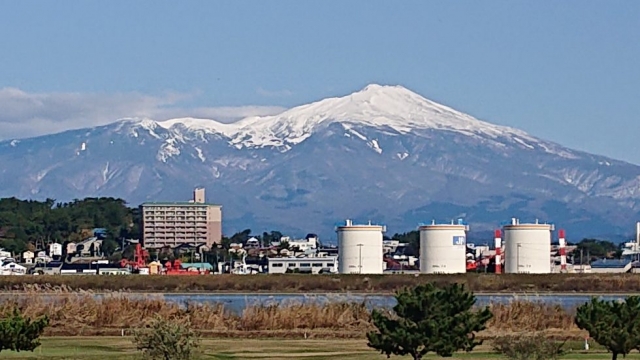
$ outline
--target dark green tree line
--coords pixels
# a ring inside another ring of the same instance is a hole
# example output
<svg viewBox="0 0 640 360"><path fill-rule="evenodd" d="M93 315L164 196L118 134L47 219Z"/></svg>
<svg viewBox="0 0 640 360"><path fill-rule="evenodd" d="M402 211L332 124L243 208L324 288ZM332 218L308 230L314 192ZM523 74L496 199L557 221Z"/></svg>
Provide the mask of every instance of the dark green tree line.
<svg viewBox="0 0 640 360"><path fill-rule="evenodd" d="M90 231L94 228L106 228L108 239L114 240L122 237L139 238L139 229L140 217L138 208L129 208L124 200L112 198L88 198L81 200L76 200L66 203L57 203L52 198L44 201L22 200L14 198L0 199L0 246L9 251L18 253L26 250L30 244L47 244L53 242L63 243L67 241L80 241L87 237L92 235Z"/></svg>

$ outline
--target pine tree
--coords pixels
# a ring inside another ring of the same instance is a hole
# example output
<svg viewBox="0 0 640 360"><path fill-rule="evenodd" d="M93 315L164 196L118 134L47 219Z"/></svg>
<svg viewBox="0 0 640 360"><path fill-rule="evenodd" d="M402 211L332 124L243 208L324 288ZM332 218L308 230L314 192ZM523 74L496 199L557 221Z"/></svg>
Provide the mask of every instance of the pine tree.
<svg viewBox="0 0 640 360"><path fill-rule="evenodd" d="M421 360L428 352L433 352L442 357L449 357L459 350L470 351L483 341L475 341L475 333L484 329L486 322L494 316L487 307L476 311L472 310L476 300L475 296L461 285L454 284L443 287L439 287L433 284L426 284L402 290L396 294L397 305L393 309L393 313L388 315L381 311L375 309L372 313L372 320L378 331L374 331L367 334L368 346L378 350L389 357L393 355L411 355L414 360Z"/></svg>
<svg viewBox="0 0 640 360"><path fill-rule="evenodd" d="M576 312L575 323L581 329L588 331L590 337L605 348L612 353L612 360L616 360L618 355L626 356L631 350L640 348L640 297L636 296L626 297L625 302L615 301L603 301L593 297L591 301L578 307Z"/></svg>
<svg viewBox="0 0 640 360"><path fill-rule="evenodd" d="M15 307L12 315L6 318L0 320L0 353L2 350L21 351L34 351L40 344L39 338L49 323L48 318L44 317L38 319L34 321L23 316L21 312Z"/></svg>

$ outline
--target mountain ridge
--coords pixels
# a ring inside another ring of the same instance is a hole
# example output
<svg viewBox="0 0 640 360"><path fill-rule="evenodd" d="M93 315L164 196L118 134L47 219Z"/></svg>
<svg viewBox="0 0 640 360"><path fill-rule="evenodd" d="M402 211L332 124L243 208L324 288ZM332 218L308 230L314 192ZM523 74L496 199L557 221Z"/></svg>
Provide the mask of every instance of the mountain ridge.
<svg viewBox="0 0 640 360"><path fill-rule="evenodd" d="M536 139L522 130L506 126L495 125L475 118L446 106L427 99L401 86L394 86L371 84L361 90L344 96L324 99L307 104L294 107L276 115L264 116L251 116L232 123L223 123L213 119L191 118L179 118L160 121L154 121L150 119L139 119L143 127L159 126L169 130L174 126L182 125L192 130L203 130L233 138L239 137L243 138L275 135L284 130L290 130L299 135L285 139L289 144L296 144L305 139L304 135L313 131L315 127L334 122L338 119L345 119L342 123L382 127L389 126L400 133L416 129L430 129L455 130L470 133L479 132L496 137L506 132L523 137L530 141ZM254 142L254 146L281 145L267 141ZM421 114L410 111L415 109L430 110ZM388 107L394 110L389 112ZM125 120L136 120L130 118Z"/></svg>
<svg viewBox="0 0 640 360"><path fill-rule="evenodd" d="M489 123L429 100L401 86L384 86L372 84L357 92L291 108L277 115L246 118L230 124L204 119L185 118L156 121L150 119L126 118L107 125L0 143L0 196L72 198L100 195L120 197L134 203L150 200L179 200L187 198L193 186L206 186L210 197L223 204L228 232L256 226L267 230L288 228L303 235L311 231L331 236L334 223L346 217L387 223L393 231L404 232L434 218L444 222L461 216L471 223L472 230L489 231L502 221L514 217L546 220L587 235L627 233L640 213L640 166L567 148L559 144L534 137L521 130Z"/></svg>

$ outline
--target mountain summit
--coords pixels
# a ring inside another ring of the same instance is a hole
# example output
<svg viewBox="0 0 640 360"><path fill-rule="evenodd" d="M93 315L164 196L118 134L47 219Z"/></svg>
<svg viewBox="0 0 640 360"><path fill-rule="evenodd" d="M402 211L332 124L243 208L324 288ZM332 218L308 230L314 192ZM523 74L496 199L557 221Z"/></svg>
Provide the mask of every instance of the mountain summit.
<svg viewBox="0 0 640 360"><path fill-rule="evenodd" d="M161 121L146 119L122 119L108 125L27 139L0 142L0 196L67 199L95 196L122 197L134 205L147 200L181 200L187 198L194 186L205 186L212 202L224 204L224 232L231 232L249 227L256 231L280 230L302 235L312 231L331 238L335 222L348 217L386 223L391 231L410 231L420 222L464 217L470 224L472 231L489 231L515 215L523 221L540 220L554 222L576 236L621 235L631 229L640 211L640 167L631 164L573 150L532 136L518 129L491 124L432 101L403 87L372 84L355 93L292 108L274 116L251 117L229 124L207 119L184 118Z"/></svg>
<svg viewBox="0 0 640 360"><path fill-rule="evenodd" d="M401 86L385 86L372 84L359 91L343 97L326 99L306 105L296 107L274 116L250 117L233 124L224 124L211 120L194 119L190 118L169 120L157 123L166 129L182 125L189 129L221 134L232 139L232 143L240 147L254 147L294 145L302 141L315 131L337 122L349 126L367 126L390 129L401 134L420 129L435 129L455 131L470 135L485 135L493 138L508 134L522 137L528 140L534 140L522 131L481 121L450 108L431 101Z"/></svg>

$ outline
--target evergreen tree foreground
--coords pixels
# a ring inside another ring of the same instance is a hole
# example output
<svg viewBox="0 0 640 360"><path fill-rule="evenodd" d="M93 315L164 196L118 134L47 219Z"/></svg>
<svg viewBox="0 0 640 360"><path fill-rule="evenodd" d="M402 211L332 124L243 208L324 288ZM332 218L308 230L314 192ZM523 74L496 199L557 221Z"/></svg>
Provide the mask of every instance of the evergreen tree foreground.
<svg viewBox="0 0 640 360"><path fill-rule="evenodd" d="M34 351L40 344L39 338L42 334L45 328L49 325L49 321L47 317L43 317L35 320L25 317L16 307L10 316L0 319L0 351L5 350L20 352L21 351Z"/></svg>
<svg viewBox="0 0 640 360"><path fill-rule="evenodd" d="M590 302L584 304L577 308L575 320L575 324L581 329L588 331L589 335L592 339L612 353L612 359L616 360L619 354L625 356L635 349L640 349L640 296L631 296L622 301L606 301L592 298Z"/></svg>
<svg viewBox="0 0 640 360"><path fill-rule="evenodd" d="M476 341L475 334L485 329L485 325L493 316L488 307L477 310L472 309L477 299L473 294L465 289L463 285L453 284L440 287L433 284L426 284L398 291L395 297L398 303L393 309L393 313L373 309L372 316L372 322L378 330L367 333L368 345L389 357L393 355L410 355L415 360L421 360L428 352L433 352L442 357L451 357L455 351L472 351L475 346L482 344L482 341Z"/></svg>

